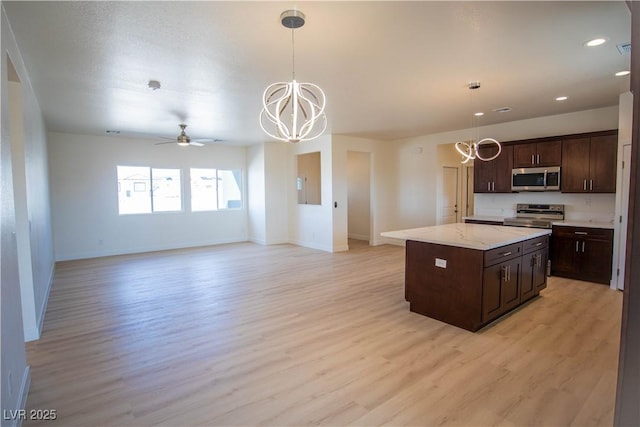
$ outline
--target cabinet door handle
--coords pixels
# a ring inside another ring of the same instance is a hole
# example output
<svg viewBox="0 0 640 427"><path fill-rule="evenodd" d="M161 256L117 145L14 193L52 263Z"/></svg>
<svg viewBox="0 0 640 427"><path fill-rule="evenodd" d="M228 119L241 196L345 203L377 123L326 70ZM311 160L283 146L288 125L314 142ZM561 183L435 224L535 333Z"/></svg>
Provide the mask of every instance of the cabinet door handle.
<svg viewBox="0 0 640 427"><path fill-rule="evenodd" d="M582 244L582 251L584 254L585 250L585 243L587 242L583 241Z"/></svg>
<svg viewBox="0 0 640 427"><path fill-rule="evenodd" d="M505 283L507 280L507 266L503 266L502 269L502 278Z"/></svg>
<svg viewBox="0 0 640 427"><path fill-rule="evenodd" d="M539 242L535 244L536 247L540 246L544 243L541 242Z"/></svg>
<svg viewBox="0 0 640 427"><path fill-rule="evenodd" d="M538 254L538 267L542 267L542 255L540 254Z"/></svg>
<svg viewBox="0 0 640 427"><path fill-rule="evenodd" d="M506 252L504 252L503 251L502 256L508 256L512 254L512 252L510 251Z"/></svg>
<svg viewBox="0 0 640 427"><path fill-rule="evenodd" d="M511 265L507 266L507 281L510 282L511 274L511 270L510 266Z"/></svg>
<svg viewBox="0 0 640 427"><path fill-rule="evenodd" d="M540 162L540 156L541 155L537 154L537 163L539 166Z"/></svg>
<svg viewBox="0 0 640 427"><path fill-rule="evenodd" d="M495 182L492 182L492 191L495 192Z"/></svg>
<svg viewBox="0 0 640 427"><path fill-rule="evenodd" d="M535 164L534 159L534 154L532 154L531 159L531 164L533 165Z"/></svg>
<svg viewBox="0 0 640 427"><path fill-rule="evenodd" d="M491 191L491 182L488 182L488 191Z"/></svg>
<svg viewBox="0 0 640 427"><path fill-rule="evenodd" d="M593 179L591 179L590 182L590 191L593 191Z"/></svg>
<svg viewBox="0 0 640 427"><path fill-rule="evenodd" d="M583 190L586 191L587 189L586 184L587 180L585 180L587 179L583 180Z"/></svg>
<svg viewBox="0 0 640 427"><path fill-rule="evenodd" d="M577 240L575 243L575 251L578 252L579 252L579 243Z"/></svg>
<svg viewBox="0 0 640 427"><path fill-rule="evenodd" d="M579 235L588 235L588 232L575 231L574 234Z"/></svg>

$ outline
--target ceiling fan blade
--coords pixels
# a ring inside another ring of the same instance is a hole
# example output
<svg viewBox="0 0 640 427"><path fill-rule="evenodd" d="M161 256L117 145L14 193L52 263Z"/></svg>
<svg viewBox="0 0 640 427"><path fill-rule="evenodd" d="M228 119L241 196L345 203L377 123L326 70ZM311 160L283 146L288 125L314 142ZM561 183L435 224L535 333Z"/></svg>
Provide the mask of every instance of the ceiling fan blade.
<svg viewBox="0 0 640 427"><path fill-rule="evenodd" d="M193 141L190 141L189 145L198 146L198 147L203 146L204 146L204 144L191 140Z"/></svg>
<svg viewBox="0 0 640 427"><path fill-rule="evenodd" d="M177 143L176 142L175 139L173 140L162 142L155 143L154 145L173 144Z"/></svg>
<svg viewBox="0 0 640 427"><path fill-rule="evenodd" d="M201 143L215 143L224 141L222 139L212 138L199 138L198 139L194 139L190 140L193 142L193 141Z"/></svg>

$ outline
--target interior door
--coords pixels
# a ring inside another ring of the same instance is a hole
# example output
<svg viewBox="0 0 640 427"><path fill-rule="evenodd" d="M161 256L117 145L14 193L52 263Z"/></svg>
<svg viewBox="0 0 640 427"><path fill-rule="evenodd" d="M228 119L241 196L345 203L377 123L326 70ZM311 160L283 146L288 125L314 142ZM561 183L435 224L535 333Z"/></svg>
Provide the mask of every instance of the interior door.
<svg viewBox="0 0 640 427"><path fill-rule="evenodd" d="M438 221L439 224L446 224L458 222L458 178L459 168L455 167L443 166L443 176L442 201L440 211L440 217Z"/></svg>

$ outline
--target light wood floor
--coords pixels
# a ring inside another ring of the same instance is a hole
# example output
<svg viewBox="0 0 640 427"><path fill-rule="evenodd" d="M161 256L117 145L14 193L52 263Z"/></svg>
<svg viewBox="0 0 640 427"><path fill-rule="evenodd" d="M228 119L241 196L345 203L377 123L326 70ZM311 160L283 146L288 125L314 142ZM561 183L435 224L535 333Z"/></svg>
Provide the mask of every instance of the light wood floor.
<svg viewBox="0 0 640 427"><path fill-rule="evenodd" d="M262 246L249 243L58 263L41 340L26 346L33 376L27 409L57 409L58 419L53 424L68 426L129 425L211 426L216 425L502 425L511 426L612 425L616 380L622 293L601 285L551 277L542 296L511 315L475 334L410 312L403 293L404 249L392 246L369 247L355 241L350 252L332 254L290 245Z"/></svg>

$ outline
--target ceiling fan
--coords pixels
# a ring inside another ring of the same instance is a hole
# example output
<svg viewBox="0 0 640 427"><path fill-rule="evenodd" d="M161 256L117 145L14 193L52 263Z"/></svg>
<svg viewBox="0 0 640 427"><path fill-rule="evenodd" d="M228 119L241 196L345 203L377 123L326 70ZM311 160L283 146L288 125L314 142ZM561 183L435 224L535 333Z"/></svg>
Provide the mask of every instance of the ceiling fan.
<svg viewBox="0 0 640 427"><path fill-rule="evenodd" d="M203 146L203 143L212 142L219 142L223 140L217 139L193 139L188 135L186 134L185 130L187 125L183 123L178 125L181 130L180 134L175 138L171 138L161 137L170 141L156 143L156 145L172 143L176 143L180 146Z"/></svg>

